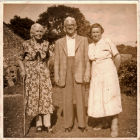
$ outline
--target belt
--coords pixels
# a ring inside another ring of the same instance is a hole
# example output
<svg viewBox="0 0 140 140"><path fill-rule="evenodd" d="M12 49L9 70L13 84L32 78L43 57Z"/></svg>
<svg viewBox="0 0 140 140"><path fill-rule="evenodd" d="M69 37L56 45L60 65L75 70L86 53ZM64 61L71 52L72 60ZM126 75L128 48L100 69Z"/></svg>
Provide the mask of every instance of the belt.
<svg viewBox="0 0 140 140"><path fill-rule="evenodd" d="M111 60L111 58L105 58L101 59L97 59L93 60L93 62L98 63L108 60Z"/></svg>

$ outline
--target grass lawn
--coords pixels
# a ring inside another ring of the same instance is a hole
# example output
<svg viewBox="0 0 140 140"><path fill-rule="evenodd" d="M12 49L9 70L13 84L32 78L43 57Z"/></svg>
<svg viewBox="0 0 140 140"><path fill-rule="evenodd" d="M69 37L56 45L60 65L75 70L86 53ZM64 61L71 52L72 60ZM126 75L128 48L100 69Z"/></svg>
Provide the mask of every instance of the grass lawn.
<svg viewBox="0 0 140 140"><path fill-rule="evenodd" d="M77 128L77 123L75 123L75 125L71 133L66 133L64 132L63 123L63 117L61 116L62 108L62 95L60 89L59 89L55 87L54 90L53 97L53 101L56 109L52 117L53 127L54 131L54 135L46 132L36 133L36 131L35 127L32 127L27 137L31 137L54 138L58 138L62 137L69 138L73 137L74 138L81 137L85 137L89 138L89 137L93 138L98 137L110 137L110 129L103 129L98 131L94 131L92 127L88 125L87 126L88 131L83 133L80 132ZM11 91L11 88L10 91L6 89L4 94L4 137L23 137L23 104L22 87L18 86L18 87ZM136 97L131 97L124 94L122 94L122 101L123 111L119 116L119 137L136 137L137 135L137 101ZM91 125L91 122L87 123Z"/></svg>

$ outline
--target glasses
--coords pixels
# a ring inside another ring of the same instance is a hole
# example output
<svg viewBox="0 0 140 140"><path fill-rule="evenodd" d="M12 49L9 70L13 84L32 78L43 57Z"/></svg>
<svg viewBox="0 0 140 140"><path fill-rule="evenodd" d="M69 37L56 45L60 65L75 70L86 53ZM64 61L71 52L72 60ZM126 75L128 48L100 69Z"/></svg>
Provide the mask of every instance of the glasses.
<svg viewBox="0 0 140 140"><path fill-rule="evenodd" d="M70 25L65 25L65 27L75 27L75 24L68 24Z"/></svg>

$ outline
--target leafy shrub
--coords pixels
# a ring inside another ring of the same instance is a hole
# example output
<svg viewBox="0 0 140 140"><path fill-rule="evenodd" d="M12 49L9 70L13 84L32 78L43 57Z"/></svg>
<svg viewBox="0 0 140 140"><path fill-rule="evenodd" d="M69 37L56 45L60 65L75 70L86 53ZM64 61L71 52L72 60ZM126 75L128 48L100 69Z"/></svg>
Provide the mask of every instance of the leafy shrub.
<svg viewBox="0 0 140 140"><path fill-rule="evenodd" d="M119 77L121 89L123 92L124 93L129 96L136 96L137 94L137 61L134 59L130 59L132 60L128 60L121 64L118 74L119 74Z"/></svg>

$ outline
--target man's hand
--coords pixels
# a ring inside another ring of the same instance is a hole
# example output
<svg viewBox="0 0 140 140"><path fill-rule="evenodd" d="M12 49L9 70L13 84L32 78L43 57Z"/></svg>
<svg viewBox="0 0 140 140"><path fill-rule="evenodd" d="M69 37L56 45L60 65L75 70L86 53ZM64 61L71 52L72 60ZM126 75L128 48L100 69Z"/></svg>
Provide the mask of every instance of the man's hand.
<svg viewBox="0 0 140 140"><path fill-rule="evenodd" d="M90 81L90 77L88 76L84 76L84 83L89 83Z"/></svg>
<svg viewBox="0 0 140 140"><path fill-rule="evenodd" d="M56 85L59 85L59 78L55 78L55 81Z"/></svg>

